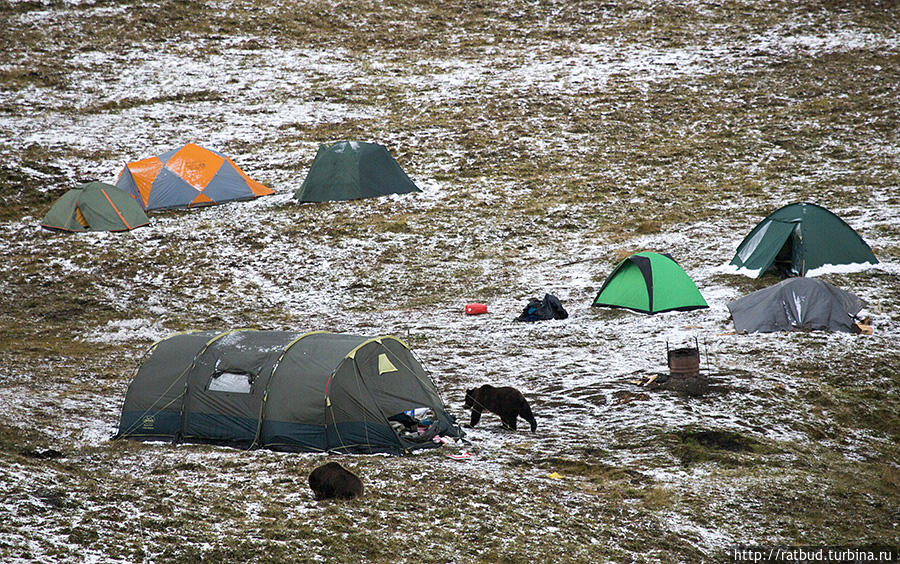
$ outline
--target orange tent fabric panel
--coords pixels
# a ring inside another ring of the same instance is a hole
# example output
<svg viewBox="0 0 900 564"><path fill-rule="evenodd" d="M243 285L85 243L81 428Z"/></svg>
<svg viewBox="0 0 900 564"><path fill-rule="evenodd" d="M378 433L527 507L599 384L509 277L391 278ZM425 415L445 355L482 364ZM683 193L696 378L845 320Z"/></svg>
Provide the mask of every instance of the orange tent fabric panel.
<svg viewBox="0 0 900 564"><path fill-rule="evenodd" d="M76 221L86 228L90 227L80 208L76 206L76 210L75 217Z"/></svg>
<svg viewBox="0 0 900 564"><path fill-rule="evenodd" d="M145 207L148 203L152 184L164 164L156 156L126 164L141 195Z"/></svg>
<svg viewBox="0 0 900 564"><path fill-rule="evenodd" d="M164 166L199 190L203 190L209 183L224 162L223 158L195 144L187 144L168 160Z"/></svg>
<svg viewBox="0 0 900 564"><path fill-rule="evenodd" d="M189 205L189 207L214 204L215 202L201 192L197 196Z"/></svg>

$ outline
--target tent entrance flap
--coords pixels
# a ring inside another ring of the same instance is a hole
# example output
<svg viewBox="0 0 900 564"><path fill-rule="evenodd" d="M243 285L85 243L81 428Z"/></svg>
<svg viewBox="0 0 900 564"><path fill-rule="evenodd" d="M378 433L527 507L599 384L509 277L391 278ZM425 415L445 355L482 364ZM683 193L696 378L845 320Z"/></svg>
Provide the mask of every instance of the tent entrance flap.
<svg viewBox="0 0 900 564"><path fill-rule="evenodd" d="M758 231L750 236L740 247L731 264L752 271L765 272L778 260L785 258L790 261L794 252L799 252L799 246L795 249L792 243L794 230L797 224L790 222L771 220L759 226ZM782 250L787 246L790 254L782 258Z"/></svg>
<svg viewBox="0 0 900 564"><path fill-rule="evenodd" d="M786 276L800 276L804 275L804 270L803 266L804 262L800 227L799 223L790 233L786 238L784 243L776 255L773 261L772 266L776 271ZM796 268L799 264L800 268Z"/></svg>

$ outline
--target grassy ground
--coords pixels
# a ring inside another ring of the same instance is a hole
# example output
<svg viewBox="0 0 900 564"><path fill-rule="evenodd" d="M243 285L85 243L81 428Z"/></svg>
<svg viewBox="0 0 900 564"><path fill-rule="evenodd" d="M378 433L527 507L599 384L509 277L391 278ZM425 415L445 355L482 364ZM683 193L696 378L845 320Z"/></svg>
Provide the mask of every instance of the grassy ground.
<svg viewBox="0 0 900 564"><path fill-rule="evenodd" d="M900 544L900 399L900 283L900 161L900 14L891 3L747 2L619 3L363 2L50 2L0 2L0 388L0 561L419 561L452 562L723 561L731 544ZM153 338L175 331L232 327L396 333L408 338L460 418L463 389L487 382L516 385L530 398L541 423L537 435L505 433L489 415L469 436L473 460L460 464L435 451L407 458L341 457L365 480L367 493L360 502L316 503L305 485L308 472L327 457L197 446L109 442L133 370ZM859 230L882 261L881 268L825 278L866 298L877 323L873 338L817 334L734 336L723 303L774 282L720 272L744 233L774 208L801 199L826 205ZM250 203L153 215L153 226L124 235L61 236L36 227L51 202L80 179L113 180L123 164L191 140L223 151L278 194ZM423 195L342 204L296 205L292 200L319 143L342 139L382 141L424 191ZM650 318L586 307L609 271L625 255L648 248L672 252L698 283L712 309ZM700 399L638 389L628 379L659 364L667 342L699 335L709 351L714 390ZM529 297L557 292L572 315L568 321L524 328L508 323ZM459 312L466 301L488 302L492 316L464 320Z"/></svg>

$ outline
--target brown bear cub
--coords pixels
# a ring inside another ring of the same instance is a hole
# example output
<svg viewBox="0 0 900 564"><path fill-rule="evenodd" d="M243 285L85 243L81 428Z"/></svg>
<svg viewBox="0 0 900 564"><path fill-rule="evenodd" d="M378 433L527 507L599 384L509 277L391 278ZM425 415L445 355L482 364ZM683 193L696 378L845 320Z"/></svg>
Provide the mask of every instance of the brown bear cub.
<svg viewBox="0 0 900 564"><path fill-rule="evenodd" d="M316 500L330 499L334 498L341 499L352 499L363 494L363 485L360 478L336 462L330 462L314 469L309 476L309 484L315 495Z"/></svg>
<svg viewBox="0 0 900 564"><path fill-rule="evenodd" d="M520 416L530 423L532 432L536 431L537 423L526 399L519 391L511 387L494 387L490 385L484 385L479 388L468 390L465 397L464 408L472 408L470 426L474 427L480 420L482 412L486 410L498 415L505 426L513 430L517 428L517 417Z"/></svg>

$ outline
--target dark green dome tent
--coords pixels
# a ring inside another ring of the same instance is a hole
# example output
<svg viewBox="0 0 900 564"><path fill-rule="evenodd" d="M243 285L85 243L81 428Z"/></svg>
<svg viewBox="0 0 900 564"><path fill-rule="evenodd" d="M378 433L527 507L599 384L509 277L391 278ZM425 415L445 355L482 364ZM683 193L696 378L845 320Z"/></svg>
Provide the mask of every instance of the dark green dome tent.
<svg viewBox="0 0 900 564"><path fill-rule="evenodd" d="M319 332L301 334L296 332L239 330L224 332L197 332L174 335L154 345L127 390L117 438L217 443L244 448L260 447L286 451L332 451L350 453L406 453L415 449L437 446L434 435L458 437L463 433L447 410L433 382L405 344L394 337L370 337ZM432 410L431 423L423 434L395 430L388 419L422 407Z"/></svg>
<svg viewBox="0 0 900 564"><path fill-rule="evenodd" d="M420 191L390 154L384 146L372 143L344 141L329 145L321 144L306 178L293 197L302 202L318 202L367 198L391 194L400 194Z"/></svg>
<svg viewBox="0 0 900 564"><path fill-rule="evenodd" d="M763 332L823 330L845 332L854 332L854 318L866 304L855 295L815 278L790 278L769 287L752 293L727 304L737 332Z"/></svg>
<svg viewBox="0 0 900 564"><path fill-rule="evenodd" d="M771 268L789 275L816 275L815 270L825 266L874 264L878 262L870 248L856 232L842 220L827 209L812 203L795 203L783 207L773 212L757 225L743 240L730 264L738 268L739 272L758 278Z"/></svg>
<svg viewBox="0 0 900 564"><path fill-rule="evenodd" d="M685 311L709 307L691 279L670 255L651 252L639 252L622 261L605 280L592 305L619 308L624 308L646 313L657 313L674 310Z"/></svg>
<svg viewBox="0 0 900 564"><path fill-rule="evenodd" d="M134 199L114 186L98 182L91 182L70 190L63 194L52 206L41 222L41 226L47 229L72 232L97 231L126 231L149 224L149 219Z"/></svg>

